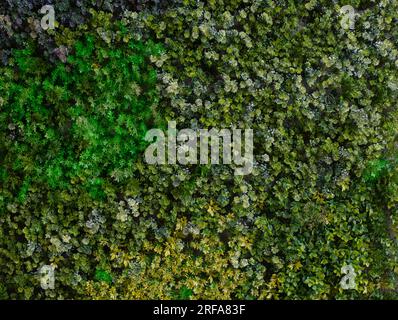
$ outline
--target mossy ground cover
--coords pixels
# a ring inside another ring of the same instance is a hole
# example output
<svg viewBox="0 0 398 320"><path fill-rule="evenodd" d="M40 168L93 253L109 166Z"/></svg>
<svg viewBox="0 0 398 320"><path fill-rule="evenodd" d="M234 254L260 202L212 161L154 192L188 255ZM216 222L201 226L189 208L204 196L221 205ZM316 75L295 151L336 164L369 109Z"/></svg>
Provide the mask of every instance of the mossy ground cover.
<svg viewBox="0 0 398 320"><path fill-rule="evenodd" d="M123 0L92 6L90 1L81 1L81 8L59 0L55 6L57 28L46 31L36 29L26 32L14 21L18 16L36 26L40 15L23 1L0 5L1 58L0 82L0 297L6 299L148 299L152 298L177 299L366 299L397 298L397 177L398 3L394 0L348 2L314 0L298 3L291 1L214 0L205 2L184 0L162 3L147 1L136 7ZM255 160L253 174L234 177L233 169L226 165L148 165L143 156L146 144L143 138L150 128L164 128L167 121L176 121L179 128L253 128ZM349 3L358 13L353 30L343 29L339 9ZM55 289L43 289L40 285L40 267L51 264L55 271ZM340 285L345 264L355 268L356 289L344 290ZM42 3L31 2L38 11Z"/></svg>

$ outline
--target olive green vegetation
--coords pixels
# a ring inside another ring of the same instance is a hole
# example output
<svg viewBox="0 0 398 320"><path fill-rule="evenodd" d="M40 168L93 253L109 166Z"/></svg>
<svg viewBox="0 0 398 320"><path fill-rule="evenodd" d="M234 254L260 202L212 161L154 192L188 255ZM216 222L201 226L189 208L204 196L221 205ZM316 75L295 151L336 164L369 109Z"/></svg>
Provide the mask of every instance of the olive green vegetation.
<svg viewBox="0 0 398 320"><path fill-rule="evenodd" d="M205 3L185 0L157 15L149 12L124 12L123 18L113 20L109 14L92 11L92 20L72 30L61 26L49 32L58 46L59 61L51 64L37 48L37 39L16 50L0 73L1 188L0 193L0 294L2 298L142 299L363 299L398 298L397 222L398 180L396 149L398 85L398 2L394 0L333 2L324 0L313 0L298 4L293 1L210 0ZM234 168L226 165L147 165L143 158L144 145L142 138L149 128L162 127L167 120L177 121L178 128L250 128L254 130L255 165L252 175L234 176ZM359 12L353 31L341 28L340 6L351 4ZM55 289L41 289L38 271L46 263L55 266ZM340 285L344 265L352 265L356 273L356 289L343 290Z"/></svg>

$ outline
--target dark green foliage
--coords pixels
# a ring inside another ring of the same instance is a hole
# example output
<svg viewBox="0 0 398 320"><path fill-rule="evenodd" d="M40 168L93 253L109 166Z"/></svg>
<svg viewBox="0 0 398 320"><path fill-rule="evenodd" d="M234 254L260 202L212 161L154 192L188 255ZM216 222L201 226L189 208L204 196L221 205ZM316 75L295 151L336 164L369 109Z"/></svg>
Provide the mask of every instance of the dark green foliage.
<svg viewBox="0 0 398 320"><path fill-rule="evenodd" d="M95 278L96 280L105 282L110 284L112 282L112 278L110 274L103 270L99 269L97 269L95 273Z"/></svg>
<svg viewBox="0 0 398 320"><path fill-rule="evenodd" d="M43 16L39 10L45 5L53 5L55 12L55 16L58 27L75 28L90 21L91 17L90 10L104 11L112 14L115 19L121 19L126 10L151 12L155 14L161 14L166 8L176 4L176 1L164 0L106 0L102 1L84 0L64 0L60 1L56 0L5 0L0 2L0 64L6 63L10 55L10 49L23 47L28 39L35 39L42 55L54 62L58 60L54 50L57 48L56 44L51 33L46 32L40 28L40 21ZM2 15L5 20L1 19Z"/></svg>
<svg viewBox="0 0 398 320"><path fill-rule="evenodd" d="M149 11L129 12L132 7L121 1L114 1L113 16L91 11L93 23L68 29L63 27L88 21L90 2L81 1L83 7L80 14L65 1L64 8L59 7L61 27L32 39L21 31L9 37L4 48L9 59L0 74L0 292L3 299L108 298L142 299L396 299L398 271L397 220L398 191L397 138L398 108L398 4L395 0L371 1L350 1L359 14L353 31L343 30L339 8L347 3L333 1L186 0L167 3L161 15ZM252 175L237 177L229 165L175 165L155 166L144 163L142 137L150 127L164 128L166 120L176 120L179 128L250 128L254 130L255 165ZM55 289L41 289L37 273L41 266L50 264L55 267ZM343 265L352 265L356 273L357 289L343 290L340 285ZM13 9L25 12L26 0L9 7L6 15L15 15Z"/></svg>
<svg viewBox="0 0 398 320"><path fill-rule="evenodd" d="M190 297L193 293L194 292L190 289L184 286L180 289L179 294L179 298L183 300L186 300L190 298Z"/></svg>

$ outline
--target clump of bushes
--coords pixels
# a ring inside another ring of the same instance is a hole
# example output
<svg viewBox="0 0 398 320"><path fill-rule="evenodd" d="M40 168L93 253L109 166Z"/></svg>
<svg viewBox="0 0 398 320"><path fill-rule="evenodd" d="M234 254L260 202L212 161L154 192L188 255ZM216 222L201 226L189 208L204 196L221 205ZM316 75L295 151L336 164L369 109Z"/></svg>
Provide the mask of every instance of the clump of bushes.
<svg viewBox="0 0 398 320"><path fill-rule="evenodd" d="M56 62L39 53L35 41L26 48L15 51L0 76L1 155L0 224L0 293L4 298L221 299L363 299L396 298L397 258L397 165L396 158L398 63L397 4L393 1L351 1L358 13L354 30L345 30L340 23L339 8L347 3L314 0L299 4L288 1L187 1L168 6L160 16L146 11L134 12L127 10L111 19L107 14L94 12L94 23L70 29L62 27L49 33L58 48ZM156 166L145 164L141 139L148 127L161 127L166 120L175 120L180 128L250 128L254 130L255 161L253 174L237 177L229 166L175 165ZM55 267L55 289L42 290L36 272L45 263ZM352 265L356 274L356 289L344 290L340 285L344 265Z"/></svg>
<svg viewBox="0 0 398 320"><path fill-rule="evenodd" d="M91 18L91 10L100 11L112 14L113 19L121 19L126 10L142 12L149 12L157 15L163 13L165 9L174 5L180 1L160 0L107 0L103 1L81 0L64 0L60 1L50 0L7 0L0 3L0 63L6 64L11 54L11 49L20 48L21 50L29 39L34 39L39 50L42 56L54 63L57 59L57 46L53 34L45 31L40 27L40 22L43 16L40 12L41 8L46 5L52 5L55 10L56 26L75 29L82 25L87 24Z"/></svg>
<svg viewBox="0 0 398 320"><path fill-rule="evenodd" d="M86 186L95 196L99 196L107 178L119 182L130 176L136 156L145 147L143 138L148 126L153 124L153 107L157 101L156 83L156 71L150 66L149 55L159 55L162 50L161 46L148 42L128 40L121 25L107 31L113 38L108 38L104 32L85 32L76 41L73 48L73 53L54 65L43 60L33 46L23 50L15 50L8 67L3 68L0 83L2 102L2 119L3 148L7 151L3 160L3 183L13 183L16 188L9 188L11 192L19 192L22 201L31 183L48 183L51 188L70 188L81 184ZM22 190L17 191L19 184Z"/></svg>

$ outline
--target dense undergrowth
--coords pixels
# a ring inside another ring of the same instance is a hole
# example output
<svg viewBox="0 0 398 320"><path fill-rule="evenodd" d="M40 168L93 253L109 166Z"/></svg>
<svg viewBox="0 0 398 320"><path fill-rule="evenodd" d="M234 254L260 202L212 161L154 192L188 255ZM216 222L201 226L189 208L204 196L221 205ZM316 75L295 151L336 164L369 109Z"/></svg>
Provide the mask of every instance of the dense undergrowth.
<svg viewBox="0 0 398 320"><path fill-rule="evenodd" d="M25 33L16 25L1 23L3 64L0 71L0 297L6 299L92 298L137 299L159 298L202 299L364 299L397 298L397 218L398 184L396 151L398 80L398 4L396 0L342 2L313 0L298 4L293 1L210 0L204 1L165 2L159 10L149 1L138 9L120 1L115 2L115 10L90 5L90 1L81 1L85 8L77 25L67 23L67 17L76 15L76 8L60 7L59 24L55 30ZM143 157L143 137L149 128L163 127L168 120L177 121L178 128L250 128L254 130L255 165L252 175L234 176L232 167L225 165L147 165ZM354 30L344 30L340 23L339 8L349 3L359 11ZM41 289L39 270L44 264L55 267L55 289ZM352 265L356 273L356 289L343 290L340 285L344 265ZM27 14L29 5L1 5L3 21Z"/></svg>

